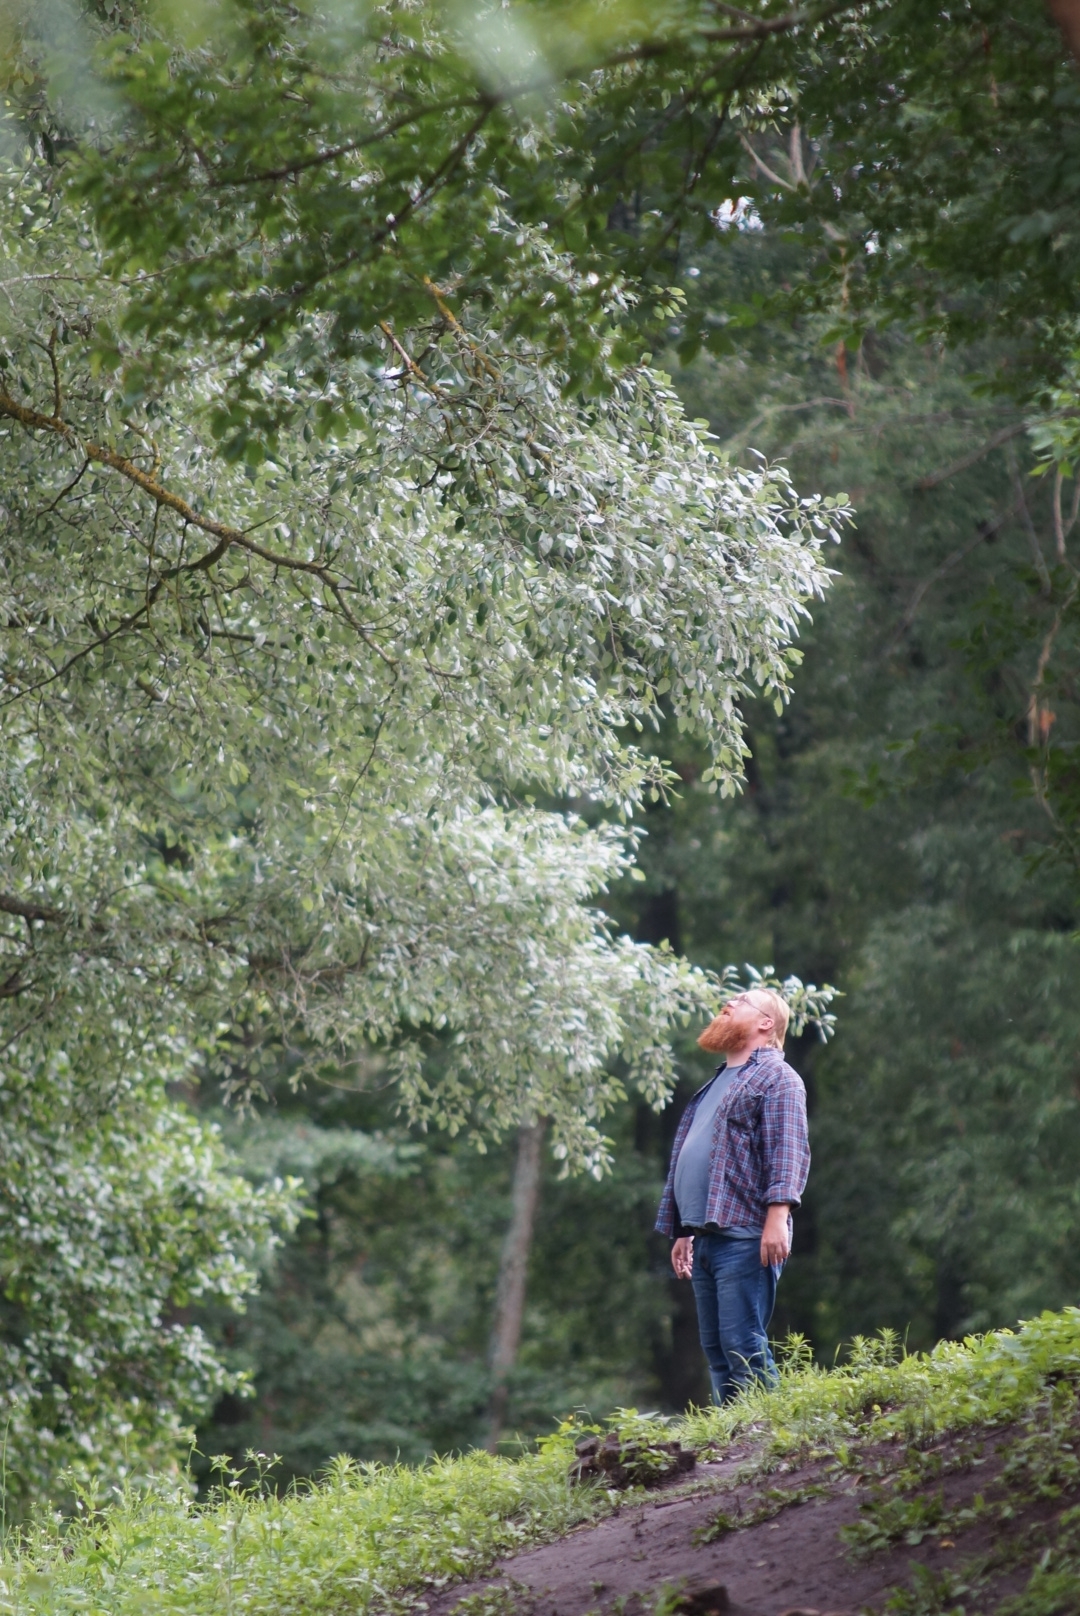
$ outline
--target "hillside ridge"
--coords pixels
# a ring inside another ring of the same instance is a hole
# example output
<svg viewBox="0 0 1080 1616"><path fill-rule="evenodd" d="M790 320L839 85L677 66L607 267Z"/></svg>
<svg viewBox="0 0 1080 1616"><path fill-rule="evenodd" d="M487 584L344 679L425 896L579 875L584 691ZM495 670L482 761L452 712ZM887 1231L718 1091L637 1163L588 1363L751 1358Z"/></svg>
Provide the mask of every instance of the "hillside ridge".
<svg viewBox="0 0 1080 1616"><path fill-rule="evenodd" d="M1069 1308L1003 1331L907 1356L890 1333L853 1342L845 1360L829 1371L813 1363L805 1342L789 1341L777 1390L753 1390L735 1404L669 1419L624 1409L599 1426L572 1419L515 1459L474 1452L412 1468L336 1460L318 1484L276 1492L272 1457L252 1455L247 1472L220 1461L214 1495L197 1503L184 1476L133 1478L108 1499L71 1476L71 1508L7 1533L0 1561L0 1616L329 1616L709 1616L769 1616L869 1612L886 1616L1078 1616L1080 1597L1080 1309ZM572 1482L582 1437L615 1431L626 1452L694 1447L699 1460L689 1479L675 1466L658 1489L612 1487L610 1475Z"/></svg>

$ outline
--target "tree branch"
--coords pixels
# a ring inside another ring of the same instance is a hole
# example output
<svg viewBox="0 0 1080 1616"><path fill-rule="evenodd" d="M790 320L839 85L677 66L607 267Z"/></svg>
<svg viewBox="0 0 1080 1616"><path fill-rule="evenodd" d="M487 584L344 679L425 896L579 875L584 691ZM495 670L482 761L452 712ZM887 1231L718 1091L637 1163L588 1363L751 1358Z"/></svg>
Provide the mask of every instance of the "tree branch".
<svg viewBox="0 0 1080 1616"><path fill-rule="evenodd" d="M73 427L57 415L49 416L18 403L0 386L0 415L16 420L29 429L48 431L81 452L86 460L106 465L146 494L160 507L173 511L184 523L218 539L218 543L196 559L161 572L147 593L146 604L69 661L67 668L98 645L131 627L149 610L166 582L187 573L210 570L232 547L240 548L282 570L297 572L317 578L333 597L343 617L372 650L392 669L398 665L374 641L367 629L350 610L344 598L343 585L326 564L274 552L252 540L248 533L196 511L187 501L110 447L82 439Z"/></svg>
<svg viewBox="0 0 1080 1616"><path fill-rule="evenodd" d="M758 154L747 137L740 132L738 137L739 142L762 174L770 181L786 191L792 191L795 187L791 182L786 181L773 170Z"/></svg>
<svg viewBox="0 0 1080 1616"><path fill-rule="evenodd" d="M408 373L421 383L427 391L436 397L446 397L445 393L433 382L413 359L398 339L387 321L383 320L379 322L379 328L390 345L402 360Z"/></svg>
<svg viewBox="0 0 1080 1616"><path fill-rule="evenodd" d="M25 920L55 923L62 923L68 918L63 911L55 908L28 902L7 894L0 893L0 911Z"/></svg>
<svg viewBox="0 0 1080 1616"><path fill-rule="evenodd" d="M336 146L283 164L279 167L236 176L219 176L210 168L209 189L217 189L278 182L346 157L390 137L411 124L432 116L440 117L467 107L474 107L481 101L489 107L497 104L503 97L493 94L482 98L458 99L413 109L378 129Z"/></svg>
<svg viewBox="0 0 1080 1616"><path fill-rule="evenodd" d="M1066 542L1069 534L1075 525L1080 514L1080 476L1076 480L1069 519L1067 524L1063 517L1062 504L1063 472L1059 465L1055 475L1053 498L1053 515L1055 535L1055 544L1057 559L1061 562L1067 561Z"/></svg>
<svg viewBox="0 0 1080 1616"><path fill-rule="evenodd" d="M716 43L760 40L776 34L790 31L808 23L813 25L826 20L839 13L861 9L861 4L845 0L817 9L805 7L796 9L774 18L751 19L739 27L720 30L702 30L700 37ZM718 9L731 12L734 8L722 5Z"/></svg>

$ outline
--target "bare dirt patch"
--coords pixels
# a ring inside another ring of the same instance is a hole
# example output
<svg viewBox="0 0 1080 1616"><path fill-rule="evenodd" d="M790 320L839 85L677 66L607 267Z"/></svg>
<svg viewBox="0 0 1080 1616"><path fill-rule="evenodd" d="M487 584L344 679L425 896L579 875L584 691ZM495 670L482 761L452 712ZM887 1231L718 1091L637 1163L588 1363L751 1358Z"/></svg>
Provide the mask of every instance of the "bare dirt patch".
<svg viewBox="0 0 1080 1616"><path fill-rule="evenodd" d="M1022 1588L1053 1535L1053 1523L1080 1500L1080 1484L1073 1476L1047 1496L1020 1488L1009 1460L1016 1433L999 1430L953 1437L911 1457L887 1445L865 1449L844 1465L831 1457L765 1474L744 1450L699 1466L694 1481L641 1501L640 1494L600 1522L499 1563L488 1577L442 1591L427 1602L432 1616L474 1616L513 1611L529 1616L644 1616L648 1613L723 1611L736 1616L843 1616L882 1611L896 1591L919 1587L918 1602L906 1601L907 1610L948 1609L961 1585L966 1616L984 1616ZM917 1481L897 1490L894 1473L914 1462Z"/></svg>

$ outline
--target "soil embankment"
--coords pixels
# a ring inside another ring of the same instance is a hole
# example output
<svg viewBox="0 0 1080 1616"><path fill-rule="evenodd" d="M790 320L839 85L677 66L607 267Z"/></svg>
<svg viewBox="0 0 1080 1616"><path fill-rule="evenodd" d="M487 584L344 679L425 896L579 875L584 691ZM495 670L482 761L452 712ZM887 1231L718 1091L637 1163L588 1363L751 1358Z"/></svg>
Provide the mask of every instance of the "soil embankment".
<svg viewBox="0 0 1080 1616"><path fill-rule="evenodd" d="M1034 1567L1055 1554L1061 1518L1080 1502L1080 1477L1048 1475L1023 1433L1011 1430L969 1431L917 1450L878 1445L840 1462L832 1457L767 1471L747 1448L699 1464L691 1482L669 1486L643 1501L640 1494L600 1522L501 1562L486 1578L448 1589L429 1601L431 1616L642 1616L728 1611L730 1616L838 1616L885 1610L933 1613L961 1603L967 1616L993 1612L1027 1586Z"/></svg>

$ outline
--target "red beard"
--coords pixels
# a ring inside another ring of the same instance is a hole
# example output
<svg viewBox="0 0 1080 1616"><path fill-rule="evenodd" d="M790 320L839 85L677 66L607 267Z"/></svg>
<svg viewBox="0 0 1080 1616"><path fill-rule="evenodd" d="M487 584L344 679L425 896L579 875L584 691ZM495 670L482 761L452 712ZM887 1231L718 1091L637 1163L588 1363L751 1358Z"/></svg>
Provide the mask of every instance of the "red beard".
<svg viewBox="0 0 1080 1616"><path fill-rule="evenodd" d="M747 1040L747 1033L745 1028L738 1025L736 1020L730 1019L725 1024L718 1015L697 1039L700 1048L708 1053L725 1054L742 1046Z"/></svg>

